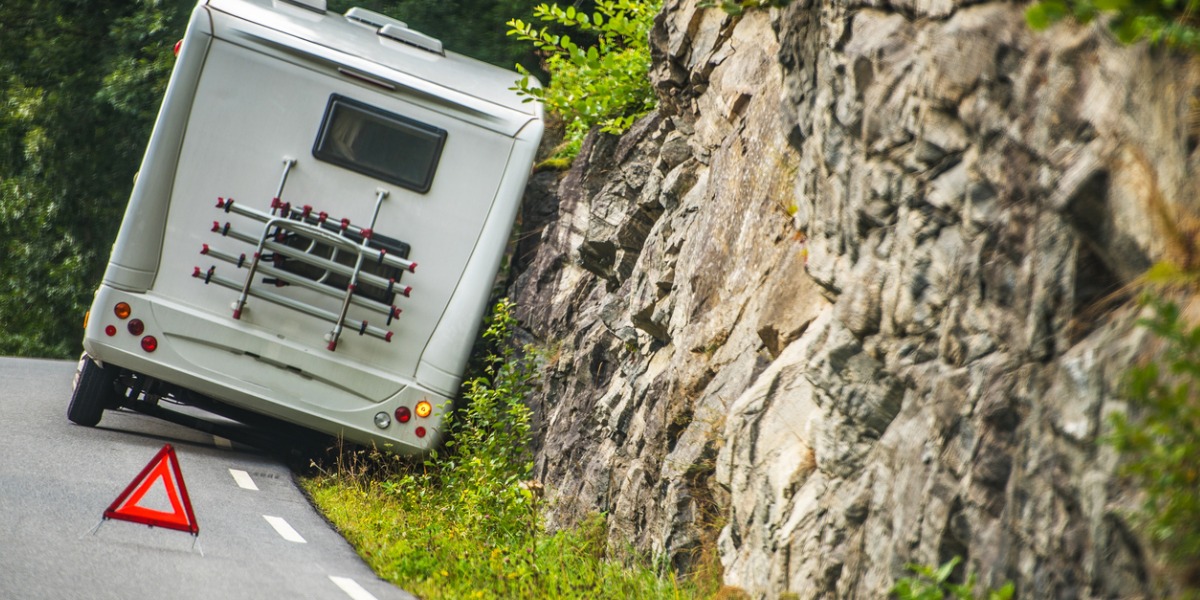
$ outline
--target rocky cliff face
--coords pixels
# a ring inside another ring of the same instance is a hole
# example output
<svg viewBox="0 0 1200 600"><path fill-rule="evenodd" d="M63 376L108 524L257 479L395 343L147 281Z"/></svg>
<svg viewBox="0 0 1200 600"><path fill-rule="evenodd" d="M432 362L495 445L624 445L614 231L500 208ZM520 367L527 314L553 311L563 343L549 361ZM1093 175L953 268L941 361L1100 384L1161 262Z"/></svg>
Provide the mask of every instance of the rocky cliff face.
<svg viewBox="0 0 1200 600"><path fill-rule="evenodd" d="M661 107L621 138L591 137L573 169L527 213L531 240L512 290L525 326L549 351L550 375L536 405L540 421L536 474L547 484L552 522L566 525L595 510L610 513L614 538L669 556L682 569L694 563L706 531L716 531L726 582L760 597L883 597L908 562L931 564L962 556L983 587L1014 580L1020 598L1139 597L1170 593L1144 544L1123 515L1138 499L1114 477L1117 456L1098 442L1110 411L1123 410L1119 378L1144 345L1127 286L1153 262L1174 251L1164 220L1194 201L1195 125L1187 120L1198 80L1193 63L1167 53L1117 46L1101 29L1062 25L1045 34L1028 31L1019 5L941 0L794 1L787 9L751 12L739 20L689 1L667 0L652 37Z"/></svg>

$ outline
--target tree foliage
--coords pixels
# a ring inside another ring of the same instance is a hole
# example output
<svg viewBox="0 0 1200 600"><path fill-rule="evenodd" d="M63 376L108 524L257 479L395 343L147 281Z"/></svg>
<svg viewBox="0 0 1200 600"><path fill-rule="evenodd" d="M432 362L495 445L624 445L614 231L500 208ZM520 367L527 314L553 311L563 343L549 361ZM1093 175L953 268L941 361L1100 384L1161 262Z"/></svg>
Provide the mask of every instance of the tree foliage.
<svg viewBox="0 0 1200 600"><path fill-rule="evenodd" d="M78 351L82 317L105 266L107 252L116 231L171 65L171 48L182 32L191 3L144 0L137 2L7 0L0 4L0 291L0 354L67 356Z"/></svg>

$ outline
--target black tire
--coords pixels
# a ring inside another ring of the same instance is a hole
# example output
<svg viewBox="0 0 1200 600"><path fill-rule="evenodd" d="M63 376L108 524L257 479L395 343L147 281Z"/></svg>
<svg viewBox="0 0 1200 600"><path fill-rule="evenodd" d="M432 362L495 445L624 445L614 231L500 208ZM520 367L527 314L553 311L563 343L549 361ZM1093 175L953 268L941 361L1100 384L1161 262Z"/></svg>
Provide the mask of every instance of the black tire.
<svg viewBox="0 0 1200 600"><path fill-rule="evenodd" d="M105 408L112 406L116 399L114 384L117 374L116 369L110 366L102 367L85 354L81 359L78 379L69 404L67 415L70 421L83 426L92 427L98 424Z"/></svg>

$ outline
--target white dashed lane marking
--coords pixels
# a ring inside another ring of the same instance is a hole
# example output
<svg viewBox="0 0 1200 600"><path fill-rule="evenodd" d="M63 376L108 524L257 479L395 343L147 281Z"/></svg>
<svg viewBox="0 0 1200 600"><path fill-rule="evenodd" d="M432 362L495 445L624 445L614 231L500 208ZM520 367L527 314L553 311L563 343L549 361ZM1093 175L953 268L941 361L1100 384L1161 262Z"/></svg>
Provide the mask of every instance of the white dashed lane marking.
<svg viewBox="0 0 1200 600"><path fill-rule="evenodd" d="M278 534L286 540L297 543L306 543L306 540L282 518L273 516L264 515L264 519L275 529Z"/></svg>
<svg viewBox="0 0 1200 600"><path fill-rule="evenodd" d="M220 448L230 450L228 449L232 449L232 442L225 438L218 436L214 435L214 445Z"/></svg>
<svg viewBox="0 0 1200 600"><path fill-rule="evenodd" d="M233 478L240 488L256 491L259 489L246 471L234 469L230 468L229 471Z"/></svg>
<svg viewBox="0 0 1200 600"><path fill-rule="evenodd" d="M349 578L333 576L328 577L353 600L377 600L374 596L353 580Z"/></svg>

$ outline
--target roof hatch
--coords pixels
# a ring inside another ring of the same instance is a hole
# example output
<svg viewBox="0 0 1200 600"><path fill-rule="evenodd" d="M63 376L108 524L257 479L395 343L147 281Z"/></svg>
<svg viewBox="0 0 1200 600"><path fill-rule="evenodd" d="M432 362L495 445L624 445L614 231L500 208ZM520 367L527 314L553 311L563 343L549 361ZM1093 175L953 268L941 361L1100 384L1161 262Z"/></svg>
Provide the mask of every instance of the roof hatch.
<svg viewBox="0 0 1200 600"><path fill-rule="evenodd" d="M432 37L402 26L399 27L393 24L388 24L380 28L378 35L418 48L443 56L445 55L441 41Z"/></svg>
<svg viewBox="0 0 1200 600"><path fill-rule="evenodd" d="M346 11L344 15L346 19L379 29L388 25L394 25L403 28L407 28L407 24L397 19L366 9L359 7L353 7Z"/></svg>

